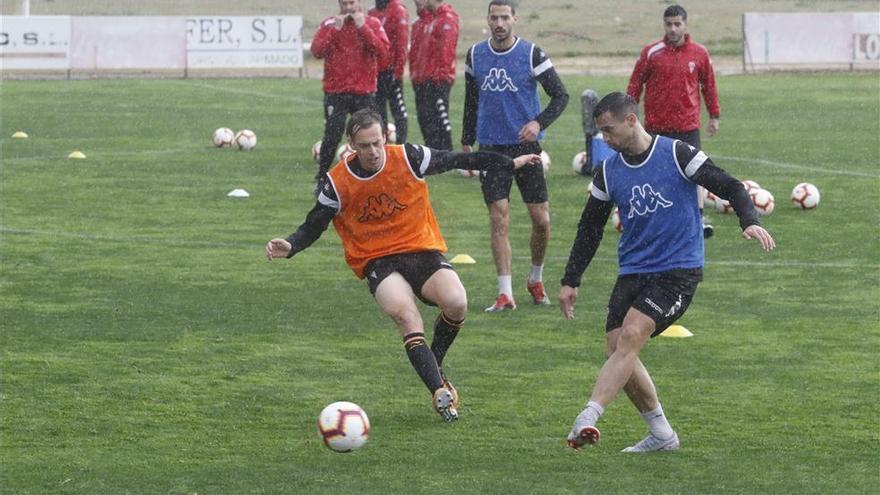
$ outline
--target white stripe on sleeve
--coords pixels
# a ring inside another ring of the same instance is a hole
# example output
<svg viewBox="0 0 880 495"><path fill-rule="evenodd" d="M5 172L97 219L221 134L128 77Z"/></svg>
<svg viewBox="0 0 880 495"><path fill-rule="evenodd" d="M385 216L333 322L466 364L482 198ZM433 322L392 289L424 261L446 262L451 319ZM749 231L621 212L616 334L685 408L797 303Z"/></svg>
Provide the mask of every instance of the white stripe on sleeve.
<svg viewBox="0 0 880 495"><path fill-rule="evenodd" d="M708 158L706 154L700 150L688 164L685 168L685 173L688 178L691 178L699 169Z"/></svg>

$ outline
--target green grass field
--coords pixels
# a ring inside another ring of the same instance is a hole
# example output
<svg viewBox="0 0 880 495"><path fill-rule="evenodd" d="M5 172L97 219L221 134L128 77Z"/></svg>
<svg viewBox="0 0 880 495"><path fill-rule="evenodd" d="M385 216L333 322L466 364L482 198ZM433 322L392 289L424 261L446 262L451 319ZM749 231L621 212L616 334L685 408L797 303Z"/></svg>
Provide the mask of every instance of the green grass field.
<svg viewBox="0 0 880 495"><path fill-rule="evenodd" d="M525 306L528 226L525 208L515 200L512 233L515 289L522 307L511 314L487 315L481 311L494 297L495 281L488 240L488 221L477 182L454 173L429 178L434 204L452 254L468 253L479 262L459 269L472 306L468 322L445 362L462 396L461 421L445 425L430 408L428 394L412 371L394 326L343 262L339 240L332 231L294 260L267 263L261 250L267 239L292 232L313 203L311 144L321 136L321 84L303 80L134 80L1 82L0 98L0 494L77 493L329 493L874 493L880 481L878 403L880 388L880 113L878 76L835 74L722 77L719 82L724 116L718 137L703 139L710 157L739 177L756 180L776 195L776 211L764 221L780 245L771 255L740 238L736 218L712 213L717 235L707 243L706 278L682 323L696 334L690 339L654 339L642 354L684 448L669 455L631 456L617 452L643 437L645 425L625 398L619 398L602 417L603 443L576 455L562 442L603 361L604 307L616 273L615 234L609 227L595 262L586 272L576 320L566 323L556 307ZM586 180L572 173L569 163L582 144L577 98L548 134L545 146L555 160L550 173L553 232L545 274L554 297L585 198ZM314 426L319 410L334 400L353 400L365 408L374 424L370 442L357 453L340 456L324 448ZM213 149L209 135L218 126L254 129L261 141L252 153ZM795 211L788 202L789 190L801 180L817 184L823 202L815 212ZM589 86L605 92L624 86L624 78L565 78L573 96ZM454 90L455 140L460 135L461 83ZM236 186L252 192L248 200L225 197ZM83 162L65 159L76 148L89 156ZM19 129L31 134L28 140L9 139ZM436 310L425 308L425 321L433 321Z"/></svg>

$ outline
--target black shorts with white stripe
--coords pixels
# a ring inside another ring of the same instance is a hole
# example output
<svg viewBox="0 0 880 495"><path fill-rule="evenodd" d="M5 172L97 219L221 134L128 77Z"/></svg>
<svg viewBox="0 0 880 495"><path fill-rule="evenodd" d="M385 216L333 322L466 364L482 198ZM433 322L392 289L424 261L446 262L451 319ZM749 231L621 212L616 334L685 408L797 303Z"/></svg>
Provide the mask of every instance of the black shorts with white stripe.
<svg viewBox="0 0 880 495"><path fill-rule="evenodd" d="M374 295L380 283L393 273L397 272L408 282L416 296L427 305L436 306L434 302L425 299L421 294L421 290L425 282L437 271L443 269L455 270L452 266L439 251L423 251L390 255L372 260L365 267L365 277L368 283L370 293Z"/></svg>

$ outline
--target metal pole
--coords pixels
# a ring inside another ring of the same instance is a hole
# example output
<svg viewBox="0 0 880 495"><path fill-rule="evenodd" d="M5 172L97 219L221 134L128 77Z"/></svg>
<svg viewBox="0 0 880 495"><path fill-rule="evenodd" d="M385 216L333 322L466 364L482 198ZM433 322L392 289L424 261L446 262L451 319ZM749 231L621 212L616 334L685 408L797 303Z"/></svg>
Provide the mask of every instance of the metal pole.
<svg viewBox="0 0 880 495"><path fill-rule="evenodd" d="M29 16L30 14L30 0L21 0L21 15L25 16Z"/></svg>

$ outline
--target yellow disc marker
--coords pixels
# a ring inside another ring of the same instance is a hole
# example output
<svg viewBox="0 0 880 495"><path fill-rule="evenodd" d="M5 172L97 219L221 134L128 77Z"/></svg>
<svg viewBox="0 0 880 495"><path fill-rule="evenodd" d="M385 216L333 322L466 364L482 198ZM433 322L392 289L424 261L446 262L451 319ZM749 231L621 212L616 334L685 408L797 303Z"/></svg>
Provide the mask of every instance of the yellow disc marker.
<svg viewBox="0 0 880 495"><path fill-rule="evenodd" d="M12 136L13 139L26 139L29 137L28 134L22 131L16 131Z"/></svg>
<svg viewBox="0 0 880 495"><path fill-rule="evenodd" d="M450 261L454 264L475 264L476 262L472 257L466 254L460 254L453 257Z"/></svg>
<svg viewBox="0 0 880 495"><path fill-rule="evenodd" d="M664 331L659 336L665 337L684 338L688 337L692 337L693 335L689 330L684 327L680 325L671 325Z"/></svg>
<svg viewBox="0 0 880 495"><path fill-rule="evenodd" d="M70 159L84 159L87 157L80 151L76 150L69 154L68 157Z"/></svg>

